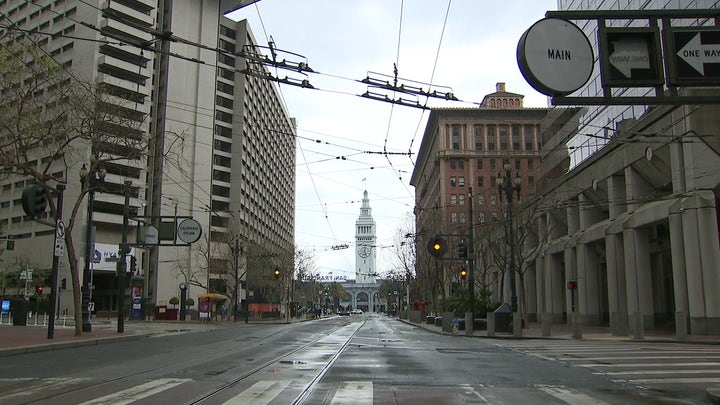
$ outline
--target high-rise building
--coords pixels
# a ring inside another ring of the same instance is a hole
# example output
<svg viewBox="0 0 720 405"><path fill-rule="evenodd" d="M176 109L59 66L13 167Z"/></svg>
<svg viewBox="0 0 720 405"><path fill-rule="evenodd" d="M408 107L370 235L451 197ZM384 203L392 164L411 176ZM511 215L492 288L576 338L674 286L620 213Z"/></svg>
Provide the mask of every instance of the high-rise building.
<svg viewBox="0 0 720 405"><path fill-rule="evenodd" d="M95 193L93 212L94 239L101 263L117 260L117 247L120 243L123 206L122 182L131 180L130 214L151 214L150 205L157 205L161 216L192 217L200 223L205 237L190 247L159 247L156 270L144 247L134 249L139 273L145 277L145 294L150 304L166 304L171 297L180 295L179 283L189 284L189 297L212 291L222 300L226 283L223 267L228 260L218 247L224 233L233 232L271 252L292 252L294 243L295 147L295 127L273 82L239 73L245 66L244 52L258 52L256 41L246 21L235 22L223 15L252 2L220 0L211 1L175 0L169 17L162 14L162 0L130 0L100 1L52 0L28 1L3 0L0 5L3 18L0 42L9 43L16 35L28 35L77 80L94 85L98 100L113 107L113 114L123 118L123 125L113 129L126 133L127 138L145 140L145 150L132 150L126 145L76 142L65 156L54 160L38 149L37 168L49 163L65 185L66 217L81 191L80 171L83 164L90 167L99 160L107 174ZM0 180L0 216L3 234L15 239L14 260L41 268L50 268L53 230L27 218L20 207L20 197L28 177L12 176ZM108 311L116 309L114 267L92 263L95 311ZM82 279L87 197L82 200L72 230ZM152 150L159 127L164 140L162 173L152 166ZM158 25L164 20L171 23L172 40L166 50L160 51L170 38ZM61 297L61 309L72 310L70 288ZM152 190L161 180L162 196L151 202ZM61 259L61 278L70 278L66 258ZM130 243L134 242L136 221L131 221ZM168 55L167 66L161 65L160 54ZM166 82L166 99L157 84Z"/></svg>

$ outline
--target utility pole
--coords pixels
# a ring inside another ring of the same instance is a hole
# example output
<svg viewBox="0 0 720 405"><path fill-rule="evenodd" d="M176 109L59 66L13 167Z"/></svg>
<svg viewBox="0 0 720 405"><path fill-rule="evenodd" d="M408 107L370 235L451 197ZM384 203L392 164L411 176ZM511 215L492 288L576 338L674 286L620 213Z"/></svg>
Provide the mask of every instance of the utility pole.
<svg viewBox="0 0 720 405"><path fill-rule="evenodd" d="M118 293L117 333L124 333L124 311L125 289L125 282L127 277L126 268L127 267L126 260L127 255L129 252L129 246L127 242L128 238L129 216L129 205L131 182L130 180L125 180L124 185L124 203L123 216L122 235L120 247L120 259L117 271L118 281Z"/></svg>
<svg viewBox="0 0 720 405"><path fill-rule="evenodd" d="M152 173L148 187L150 191L150 200L148 206L152 220L152 224L156 229L160 229L162 194L163 163L164 159L165 130L170 46L173 0L158 0L158 19L157 28L160 34L159 39L159 46L156 46L153 90L154 89L153 109L155 116L151 117L153 132L152 137L153 141L152 148ZM154 246L149 249L148 266L149 271L145 280L145 291L148 299L156 299L149 294L157 294L157 284L159 256L159 246Z"/></svg>

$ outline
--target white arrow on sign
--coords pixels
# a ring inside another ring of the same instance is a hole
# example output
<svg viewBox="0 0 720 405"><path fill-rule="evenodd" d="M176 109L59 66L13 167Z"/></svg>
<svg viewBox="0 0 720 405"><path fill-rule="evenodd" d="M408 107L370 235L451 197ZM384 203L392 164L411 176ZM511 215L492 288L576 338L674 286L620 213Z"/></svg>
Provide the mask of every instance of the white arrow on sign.
<svg viewBox="0 0 720 405"><path fill-rule="evenodd" d="M628 37L620 40L612 41L614 52L608 57L610 64L623 74L628 79L632 77L631 69L650 69L650 60L647 42L641 38Z"/></svg>
<svg viewBox="0 0 720 405"><path fill-rule="evenodd" d="M678 56L692 67L699 73L704 76L704 64L709 63L720 63L720 44L712 44L702 45L701 40L700 33L697 33L677 54Z"/></svg>

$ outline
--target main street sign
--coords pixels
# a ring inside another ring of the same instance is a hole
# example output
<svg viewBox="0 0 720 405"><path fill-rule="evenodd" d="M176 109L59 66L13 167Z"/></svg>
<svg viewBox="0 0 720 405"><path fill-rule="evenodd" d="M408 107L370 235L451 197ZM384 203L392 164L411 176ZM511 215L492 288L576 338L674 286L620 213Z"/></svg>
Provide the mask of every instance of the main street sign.
<svg viewBox="0 0 720 405"><path fill-rule="evenodd" d="M661 46L658 28L600 28L599 35L601 54L601 75L603 85L613 87L628 86L632 87L653 86L664 84Z"/></svg>
<svg viewBox="0 0 720 405"><path fill-rule="evenodd" d="M690 86L720 85L720 30L716 27L696 27L694 28L676 28L671 30L668 36L668 46L667 53L670 71L669 77L671 85Z"/></svg>
<svg viewBox="0 0 720 405"><path fill-rule="evenodd" d="M577 90L587 82L592 74L594 59L592 47L586 35L574 24L564 19L546 18L535 22L522 36L517 47L517 61L522 74L531 86L542 93L551 96L559 96L569 94Z"/></svg>

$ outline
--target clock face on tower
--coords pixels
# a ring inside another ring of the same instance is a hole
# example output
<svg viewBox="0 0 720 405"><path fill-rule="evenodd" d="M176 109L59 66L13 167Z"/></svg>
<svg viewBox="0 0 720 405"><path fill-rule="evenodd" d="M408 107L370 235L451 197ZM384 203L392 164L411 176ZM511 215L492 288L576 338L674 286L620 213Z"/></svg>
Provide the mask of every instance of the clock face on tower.
<svg viewBox="0 0 720 405"><path fill-rule="evenodd" d="M364 258L368 257L370 255L371 249L369 246L365 245L362 245L358 246L358 255Z"/></svg>

